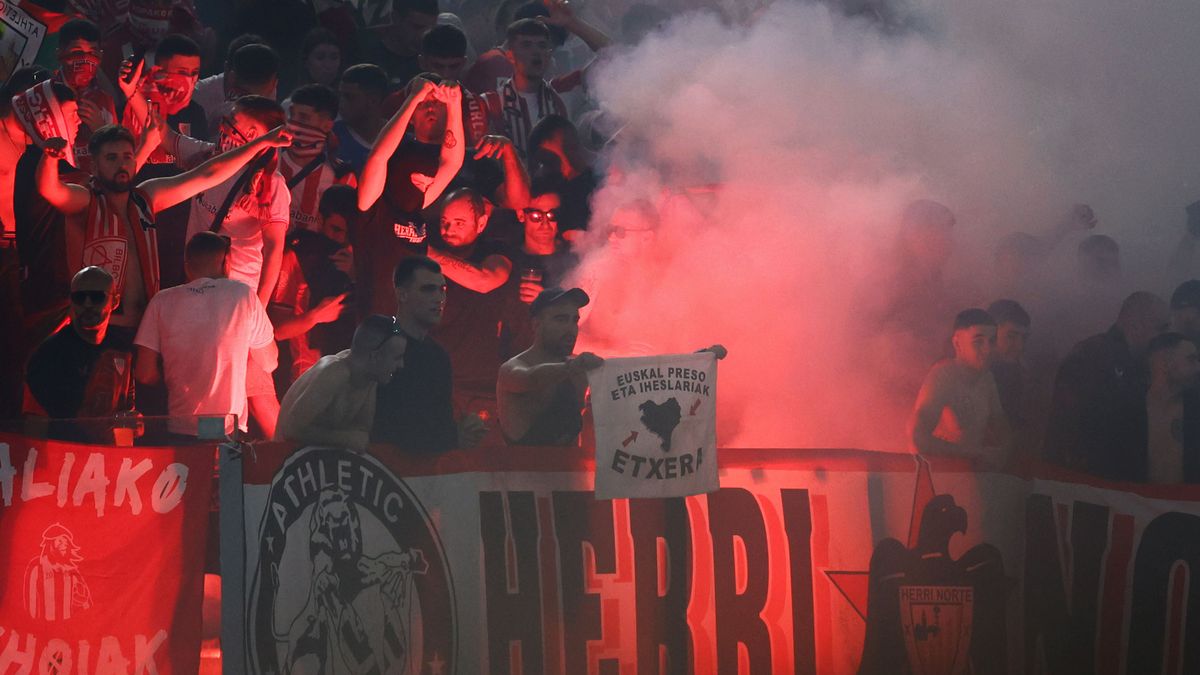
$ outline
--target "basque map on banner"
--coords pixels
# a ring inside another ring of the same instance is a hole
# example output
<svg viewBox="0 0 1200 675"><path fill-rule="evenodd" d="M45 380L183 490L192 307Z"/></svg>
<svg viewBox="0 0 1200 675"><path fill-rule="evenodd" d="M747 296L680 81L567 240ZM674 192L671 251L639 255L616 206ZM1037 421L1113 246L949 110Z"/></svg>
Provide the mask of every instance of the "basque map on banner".
<svg viewBox="0 0 1200 675"><path fill-rule="evenodd" d="M80 445L0 434L0 611L0 673L159 673L192 674L198 669L203 578L214 447L134 448Z"/></svg>
<svg viewBox="0 0 1200 675"><path fill-rule="evenodd" d="M597 498L634 497L680 497L718 490L716 451L716 413L717 373L716 358L710 351L691 354L606 359L603 366L590 372L588 377L595 430L596 467L595 490Z"/></svg>

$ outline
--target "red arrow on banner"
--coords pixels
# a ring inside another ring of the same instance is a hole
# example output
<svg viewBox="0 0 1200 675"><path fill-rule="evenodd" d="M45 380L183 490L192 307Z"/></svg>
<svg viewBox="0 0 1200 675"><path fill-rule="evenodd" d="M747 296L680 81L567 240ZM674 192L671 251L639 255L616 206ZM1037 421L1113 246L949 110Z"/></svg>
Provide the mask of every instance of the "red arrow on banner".
<svg viewBox="0 0 1200 675"><path fill-rule="evenodd" d="M638 434L636 431L632 431L628 437L622 443L623 447L627 447L630 443L634 442L638 438Z"/></svg>
<svg viewBox="0 0 1200 675"><path fill-rule="evenodd" d="M691 407L689 414L691 416L695 416L697 410L700 406L702 402L700 399L697 399Z"/></svg>

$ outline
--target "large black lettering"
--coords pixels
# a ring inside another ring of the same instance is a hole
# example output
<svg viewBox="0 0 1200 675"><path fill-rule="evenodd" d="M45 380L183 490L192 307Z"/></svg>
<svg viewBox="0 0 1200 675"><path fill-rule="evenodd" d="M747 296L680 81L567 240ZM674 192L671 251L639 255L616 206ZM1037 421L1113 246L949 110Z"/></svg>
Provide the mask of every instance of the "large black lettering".
<svg viewBox="0 0 1200 675"><path fill-rule="evenodd" d="M1070 593L1063 577L1064 566L1059 553L1058 534L1054 518L1054 505L1049 496L1031 494L1026 503L1026 529L1024 591L1026 662L1025 673L1037 673L1044 658L1047 673L1095 673L1095 661L1099 595L1104 559L1109 537L1109 508L1077 501L1072 509L1070 546L1071 574Z"/></svg>
<svg viewBox="0 0 1200 675"><path fill-rule="evenodd" d="M811 548L812 524L808 490L802 489L781 489L781 500L790 558L790 576L792 592L792 614L794 673L807 674L816 672L815 621L813 594Z"/></svg>
<svg viewBox="0 0 1200 675"><path fill-rule="evenodd" d="M772 674L769 631L760 616L767 599L769 576L768 548L765 526L754 495L743 489L723 489L708 495L710 528L713 540L714 582L718 673L738 673L738 643L744 644L749 654L750 674ZM738 594L735 564L735 536L743 542L746 555L746 587L743 593Z"/></svg>
<svg viewBox="0 0 1200 675"><path fill-rule="evenodd" d="M487 603L487 637L490 668L488 672L501 675L515 675L510 658L510 644L519 643L522 675L539 675L544 671L543 662L540 575L537 544L539 531L534 496L531 492L508 492L508 519L511 523L511 532L506 521L503 496L497 492L481 492L480 497L480 515L485 575L485 595ZM507 552L508 540L512 542L514 568L510 570ZM510 577L516 584L510 589Z"/></svg>
<svg viewBox="0 0 1200 675"><path fill-rule="evenodd" d="M690 578L692 545L687 507L684 498L660 499L630 499L630 519L634 548L636 600L637 670L639 675L687 674L692 648L691 634L687 622L687 611L691 590ZM659 578L658 541L661 537L665 545L666 557L664 570L666 581L664 592L660 595ZM665 646L667 667L665 671L660 670L659 650Z"/></svg>
<svg viewBox="0 0 1200 675"><path fill-rule="evenodd" d="M616 570L614 523L611 500L596 500L592 492L554 492L553 499L556 535L559 543L559 554L561 573L565 668L566 673L588 673L587 641L603 639L600 598L596 594L588 592L583 550L584 541L589 543L594 551L596 574L614 574ZM619 664L602 660L598 666L603 674L609 668L616 669Z"/></svg>
<svg viewBox="0 0 1200 675"><path fill-rule="evenodd" d="M1135 560L1127 666L1127 673L1162 673L1164 648L1168 630L1167 619L1171 586L1171 570L1177 561L1187 565L1190 581L1183 611L1187 619L1182 635L1182 644L1178 648L1183 654L1183 673L1200 673L1200 589L1200 581L1195 577L1200 570L1200 517L1179 513L1167 513L1156 518L1146 527L1139 543Z"/></svg>

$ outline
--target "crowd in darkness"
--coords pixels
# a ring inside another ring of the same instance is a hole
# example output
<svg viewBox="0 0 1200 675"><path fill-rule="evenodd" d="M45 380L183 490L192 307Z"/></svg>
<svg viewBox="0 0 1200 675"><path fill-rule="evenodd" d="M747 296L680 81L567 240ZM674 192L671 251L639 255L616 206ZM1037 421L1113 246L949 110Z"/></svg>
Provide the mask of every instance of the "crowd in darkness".
<svg viewBox="0 0 1200 675"><path fill-rule="evenodd" d="M657 29L671 14L664 4L591 3L586 18L566 0L408 0L263 4L289 8L288 21L272 21L268 12L223 15L215 27L192 0L113 0L69 0L41 61L11 72L0 93L0 222L3 226L4 351L0 419L169 415L170 426L144 442L180 442L204 433L197 418L226 415L251 436L361 448L383 442L419 454L490 444L570 445L580 436L587 372L603 363L595 354L574 352L587 292L567 286L592 216L592 196L604 180L603 151L620 129L588 94L595 63ZM1114 480L1200 481L1200 281L1186 281L1166 300L1143 290L1115 300L1100 293L1071 300L1112 314L1111 328L1094 336L1067 315L1055 317L1058 349L1028 349L1048 321L1028 283L1055 247L1078 232L1079 277L1090 289L1111 289L1120 267L1118 242L1098 233L1091 209L1079 206L1049 235L1013 234L1000 241L994 262L1001 296L985 308L954 307L943 281L956 217L942 204L922 199L904 210L888 294L864 313L885 330L900 329L935 362L952 334L953 356L936 363L916 396L908 438L919 453L961 456L991 468L1026 455ZM1193 228L1172 265L1186 270L1200 232L1200 205ZM87 428L64 425L58 431L74 440L104 441Z"/></svg>

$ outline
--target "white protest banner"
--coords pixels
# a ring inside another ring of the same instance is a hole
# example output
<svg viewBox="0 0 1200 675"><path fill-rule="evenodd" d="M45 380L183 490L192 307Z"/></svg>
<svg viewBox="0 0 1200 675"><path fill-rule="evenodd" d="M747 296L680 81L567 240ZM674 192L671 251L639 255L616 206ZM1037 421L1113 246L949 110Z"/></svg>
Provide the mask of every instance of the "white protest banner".
<svg viewBox="0 0 1200 675"><path fill-rule="evenodd" d="M595 492L598 499L626 497L680 497L713 491L719 488L716 461L716 358L711 352L693 354L607 359L602 367L589 373L595 432L596 469Z"/></svg>

